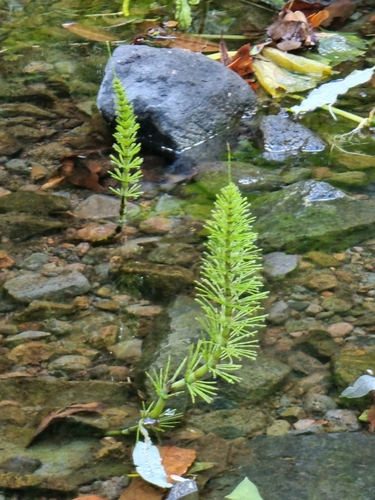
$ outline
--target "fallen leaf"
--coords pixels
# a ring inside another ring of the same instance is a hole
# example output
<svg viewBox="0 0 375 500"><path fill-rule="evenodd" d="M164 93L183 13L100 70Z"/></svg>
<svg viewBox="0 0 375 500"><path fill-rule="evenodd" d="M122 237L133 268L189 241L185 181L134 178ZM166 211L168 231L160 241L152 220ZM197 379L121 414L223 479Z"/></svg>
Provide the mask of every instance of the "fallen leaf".
<svg viewBox="0 0 375 500"><path fill-rule="evenodd" d="M63 23L61 26L66 29L75 34L83 38L90 40L104 43L117 40L118 38L104 31L97 28L90 28L75 22L68 23Z"/></svg>
<svg viewBox="0 0 375 500"><path fill-rule="evenodd" d="M350 16L355 12L356 8L356 4L351 0L339 0L334 2L327 6L324 10L328 13L328 17L322 21L321 26L326 27L334 25L335 29L341 27Z"/></svg>
<svg viewBox="0 0 375 500"><path fill-rule="evenodd" d="M73 404L67 407L62 408L50 414L42 420L30 441L27 446L27 447L31 445L35 438L40 434L54 421L58 419L62 419L67 417L75 413L98 412L102 411L104 407L101 403L97 402L91 402L93 403L81 404Z"/></svg>
<svg viewBox="0 0 375 500"><path fill-rule="evenodd" d="M314 32L313 26L309 23L304 13L300 11L285 10L280 14L280 18L267 29L267 35L270 36L280 50L293 50L303 45L306 46L314 46L317 42L317 38Z"/></svg>
<svg viewBox="0 0 375 500"><path fill-rule="evenodd" d="M246 476L241 483L236 487L234 491L225 497L230 500L263 500L259 493L257 488L254 483L252 483Z"/></svg>
<svg viewBox="0 0 375 500"><path fill-rule="evenodd" d="M252 58L250 55L250 44L246 44L240 48L232 59L232 61L227 67L238 74L239 76L244 77L251 75L253 73L252 62Z"/></svg>
<svg viewBox="0 0 375 500"><path fill-rule="evenodd" d="M369 432L374 433L375 431L375 405L372 405L368 411L367 414L367 419L369 423L369 429L368 427Z"/></svg>
<svg viewBox="0 0 375 500"><path fill-rule="evenodd" d="M313 74L324 75L331 75L332 69L329 65L310 59L292 54L289 54L274 48L269 48L267 47L263 49L262 55L274 62L279 66L289 70L309 75Z"/></svg>
<svg viewBox="0 0 375 500"><path fill-rule="evenodd" d="M370 80L375 70L375 66L362 70L356 70L351 73L345 78L341 80L335 80L328 83L324 84L310 92L307 98L302 101L300 105L290 108L294 113L307 112L315 109L324 105L333 105L340 94L345 94L349 89L362 83L364 83Z"/></svg>
<svg viewBox="0 0 375 500"><path fill-rule="evenodd" d="M210 41L195 35L190 35L174 30L169 30L162 27L153 27L148 30L147 33L136 37L132 42L132 44L137 45L141 44L154 45L166 48L181 48L195 52L199 52L203 53L208 52L219 52L219 44Z"/></svg>
<svg viewBox="0 0 375 500"><path fill-rule="evenodd" d="M319 79L317 76L292 73L270 61L258 59L253 61L254 70L258 80L267 92L276 97L282 95L282 91L293 92L297 92L313 88L315 87Z"/></svg>
<svg viewBox="0 0 375 500"><path fill-rule="evenodd" d="M50 178L46 183L42 185L42 189L50 189L63 181L67 181L74 185L100 192L104 191L104 187L99 184L99 177L104 176L109 169L110 163L106 158L92 160L94 159L87 158L85 154L77 153L76 154L60 159L61 166L53 172Z"/></svg>
<svg viewBox="0 0 375 500"><path fill-rule="evenodd" d="M185 449L172 446L167 447L158 447L162 460L162 464L168 476L175 475L181 476L186 472L194 461L196 457L196 451L191 449ZM168 482L172 482L169 476L168 478Z"/></svg>
<svg viewBox="0 0 375 500"><path fill-rule="evenodd" d="M74 498L73 500L108 500L108 498L106 497L100 497L96 495L92 494L88 495L86 495Z"/></svg>
<svg viewBox="0 0 375 500"><path fill-rule="evenodd" d="M164 496L164 491L159 488L153 486L149 483L145 481L140 477L138 477L133 479L129 487L125 490L124 490L119 499L120 500L162 500Z"/></svg>
<svg viewBox="0 0 375 500"><path fill-rule="evenodd" d="M167 480L167 475L162 463L159 450L156 446L152 444L151 440L145 432L145 441L138 440L134 448L132 456L134 465L135 465L137 473L146 481L162 488L170 488L171 486Z"/></svg>

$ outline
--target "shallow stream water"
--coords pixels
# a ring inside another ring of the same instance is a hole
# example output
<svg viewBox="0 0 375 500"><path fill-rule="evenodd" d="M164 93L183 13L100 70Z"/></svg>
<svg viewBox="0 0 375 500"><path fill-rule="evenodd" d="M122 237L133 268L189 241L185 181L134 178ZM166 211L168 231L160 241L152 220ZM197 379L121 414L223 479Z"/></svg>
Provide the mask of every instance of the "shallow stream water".
<svg viewBox="0 0 375 500"><path fill-rule="evenodd" d="M134 440L103 441L106 431L123 427L136 418L148 388L143 379L144 370L164 362L170 352L177 362L199 335L199 309L192 295L205 238L202 226L227 175L226 158L204 165L194 177L168 174L164 159L147 152L143 198L134 207L134 219L117 242L101 248L92 244L97 227L115 223L118 206L108 190L111 181L106 173L112 142L111 133L94 106L108 56L106 44L85 39L60 25L76 21L91 33L107 33L126 44L142 32L147 2L132 2L132 18L125 26L123 15L112 15L120 10L120 1L82 1L0 0L0 234L0 427L0 499L43 498L70 499L89 492L115 500L119 499L132 468L129 454ZM284 151L258 132L261 117L282 113L296 102L292 98L272 99L260 89L257 115L244 117L238 133L239 142L232 152L232 176L252 203L265 262L265 287L271 292L263 307L270 316L259 334L260 348L257 362L244 362L238 387L223 383L213 404L177 402L187 414L183 426L165 437L165 443L196 449L199 462L215 462L215 466L197 476L203 499L222 499L246 474L257 484L264 500L345 498L364 500L375 497L371 468L374 458L373 436L361 434L367 426L357 420L358 412L369 407L369 400L351 403L339 397L340 392L368 369L375 369L375 142L372 130L345 136L357 125L339 117L336 122L327 111L316 111L298 119L327 144L323 152L297 152L278 161L264 157L264 153L289 153L290 141ZM192 29L197 32L247 34L252 43L260 43L274 14L267 3L259 8L245 2L201 2ZM96 401L106 405L98 414L81 414L56 423L27 446L41 421L51 412L69 405ZM374 102L375 79L339 99L338 107L367 116ZM173 16L172 4L165 8L155 5L146 17L155 23ZM366 57L342 66L343 72L373 64L374 52L370 46ZM54 184L43 192L59 195L59 201L45 195L44 204L35 195L52 177ZM285 485L277 487L267 476L268 469L279 482L278 469L283 471ZM351 432L352 463L341 433ZM76 172L65 176L72 160ZM314 211L318 202L327 202L320 211Z"/></svg>

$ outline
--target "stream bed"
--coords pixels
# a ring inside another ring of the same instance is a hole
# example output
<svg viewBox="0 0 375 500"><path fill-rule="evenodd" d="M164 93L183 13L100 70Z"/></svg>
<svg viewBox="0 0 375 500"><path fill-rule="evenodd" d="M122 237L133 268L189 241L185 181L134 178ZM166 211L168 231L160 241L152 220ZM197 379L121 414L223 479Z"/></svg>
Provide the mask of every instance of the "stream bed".
<svg viewBox="0 0 375 500"><path fill-rule="evenodd" d="M99 15L119 12L119 2L79 1L0 0L0 34L2 44L0 75L0 500L43 499L70 500L80 495L95 494L110 500L120 500L133 470L131 459L134 437L105 437L109 430L121 429L139 416L139 409L151 391L143 372L164 367L169 355L176 367L202 333L198 319L202 312L193 295L206 236L204 226L218 192L227 182L227 159L219 154L189 170L172 171L166 158L144 149L142 197L130 205L131 220L114 243L96 246L95 241L115 229L120 203L108 190L115 182L109 177L112 131L96 109L96 99L108 57L105 44L80 38L60 25L75 20L92 30L105 27L120 40L130 42L138 33L148 2L137 2L132 24L111 28L124 17ZM213 466L195 475L202 500L222 500L246 475L257 485L264 500L328 500L334 498L369 500L375 497L372 469L375 457L374 437L357 417L371 405L369 399L351 400L339 397L342 390L375 366L375 141L373 129L351 134L356 125L340 117L336 121L322 109L292 122L285 111L295 101L269 98L260 88L256 113L243 116L232 151L232 179L249 200L263 260L264 287L270 292L263 305L267 318L258 334L259 348L256 361L245 360L239 373L242 381L234 385L219 381L219 391L211 406L201 401L192 406L184 397L176 400L176 408L185 414L180 426L162 436L163 444L196 449L198 462L213 462ZM193 27L203 26L212 33L247 34L254 43L262 41L262 31L276 15L265 3L255 18L254 7L243 2L202 2ZM375 78L340 99L338 106L368 116L375 93ZM58 417L35 436L39 424L51 413L74 404L100 404L95 410ZM170 6L151 9L151 19L165 19L173 11ZM375 59L371 45L366 55L368 63ZM375 13L363 2L364 17ZM361 69L366 63L364 56L356 64Z"/></svg>

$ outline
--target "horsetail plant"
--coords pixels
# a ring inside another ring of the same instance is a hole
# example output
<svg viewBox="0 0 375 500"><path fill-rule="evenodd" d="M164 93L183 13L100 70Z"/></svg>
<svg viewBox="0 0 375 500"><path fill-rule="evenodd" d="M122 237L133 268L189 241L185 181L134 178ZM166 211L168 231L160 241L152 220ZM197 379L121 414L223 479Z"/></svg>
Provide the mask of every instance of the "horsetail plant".
<svg viewBox="0 0 375 500"><path fill-rule="evenodd" d="M261 326L265 317L258 314L261 302L268 294L262 290L260 255L255 243L257 235L252 228L253 219L250 214L247 201L232 181L219 192L210 221L205 225L209 234L201 270L201 279L196 284L196 301L201 305L204 315L200 321L203 329L203 336L197 344L192 346L188 355L181 363L173 374L170 373L170 361L158 372L147 374L155 389L157 397L148 407L143 407L140 420L134 425L120 431L114 431L110 434L127 434L145 427L154 428L157 432L173 426L182 415L166 408L170 399L181 393L188 392L192 401L199 397L210 404L217 392L217 381L219 377L232 384L241 380L234 372L241 368L241 358L255 359L257 341L252 338L257 328Z"/></svg>
<svg viewBox="0 0 375 500"><path fill-rule="evenodd" d="M196 299L203 309L204 315L200 320L204 333L203 338L191 349L189 354L172 376L168 375L169 365L158 374L148 375L154 385L158 399L149 408L149 418L158 419L163 413L168 400L175 395L187 390L193 403L198 396L210 404L217 391L216 379L219 377L230 383L237 383L241 379L233 373L241 368L239 361L243 358L255 359L256 355L255 349L257 341L251 338L266 316L257 315L262 300L267 296L267 292L262 292L261 268L259 251L255 244L257 236L252 229L253 219L250 215L247 201L232 181L219 193L211 219L206 225L209 234L201 271L201 280L196 283ZM205 380L210 374L213 380ZM183 376L178 378L183 371Z"/></svg>
<svg viewBox="0 0 375 500"><path fill-rule="evenodd" d="M110 155L110 159L115 165L114 170L109 172L112 178L120 182L120 186L117 188L110 187L111 191L120 197L120 215L118 224L119 232L125 224L127 219L127 202L130 198L135 199L139 197L142 193L139 182L142 176L140 166L144 160L138 156L141 146L136 139L136 135L139 128L132 105L129 101L125 88L113 69L113 86L115 97L116 123L116 130L113 136L116 141L112 148L117 152L118 156Z"/></svg>

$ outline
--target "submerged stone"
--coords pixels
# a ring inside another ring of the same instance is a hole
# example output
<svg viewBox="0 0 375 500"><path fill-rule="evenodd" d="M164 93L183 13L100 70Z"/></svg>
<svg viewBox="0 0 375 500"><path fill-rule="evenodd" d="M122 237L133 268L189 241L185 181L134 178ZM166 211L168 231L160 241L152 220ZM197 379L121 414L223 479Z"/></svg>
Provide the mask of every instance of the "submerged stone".
<svg viewBox="0 0 375 500"><path fill-rule="evenodd" d="M254 226L259 236L259 245L266 253L275 250L283 250L289 253L328 248L332 251L348 247L368 238L369 233L375 226L375 200L356 200L325 182L310 180L301 182L277 192L264 195L252 203L252 212L256 219Z"/></svg>
<svg viewBox="0 0 375 500"><path fill-rule="evenodd" d="M0 213L9 212L25 212L29 214L33 214L42 215L66 211L70 209L70 202L68 198L60 196L47 194L37 194L31 191L18 191L0 198Z"/></svg>
<svg viewBox="0 0 375 500"><path fill-rule="evenodd" d="M282 161L289 156L304 152L315 152L323 151L325 147L324 142L317 136L303 125L290 119L286 116L278 115L270 115L262 118L260 125L260 129L263 135L265 153L263 155L267 160Z"/></svg>
<svg viewBox="0 0 375 500"><path fill-rule="evenodd" d="M86 293L91 289L90 284L85 276L77 271L71 272L54 277L48 277L35 273L26 273L10 280L6 281L3 288L15 299L21 302L29 303L35 300L46 298L62 298L68 296L81 295Z"/></svg>

